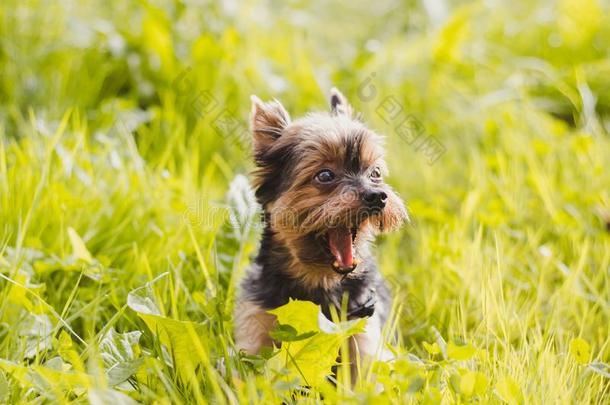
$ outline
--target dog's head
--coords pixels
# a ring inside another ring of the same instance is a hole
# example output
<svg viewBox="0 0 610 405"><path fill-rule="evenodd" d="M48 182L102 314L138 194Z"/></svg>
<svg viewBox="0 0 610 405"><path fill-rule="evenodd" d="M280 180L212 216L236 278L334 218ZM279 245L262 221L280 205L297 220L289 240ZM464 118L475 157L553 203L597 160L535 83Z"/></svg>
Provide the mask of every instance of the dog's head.
<svg viewBox="0 0 610 405"><path fill-rule="evenodd" d="M289 249L295 261L317 271L346 274L356 269L359 261L369 256L368 243L375 234L397 228L408 216L401 200L384 180L387 170L380 136L352 117L352 108L340 92L333 88L330 101L331 113L311 113L302 118L292 121L283 106L277 101L264 103L256 97L252 96L251 128L253 135L253 152L256 165L255 178L256 195L264 210L272 230Z"/></svg>

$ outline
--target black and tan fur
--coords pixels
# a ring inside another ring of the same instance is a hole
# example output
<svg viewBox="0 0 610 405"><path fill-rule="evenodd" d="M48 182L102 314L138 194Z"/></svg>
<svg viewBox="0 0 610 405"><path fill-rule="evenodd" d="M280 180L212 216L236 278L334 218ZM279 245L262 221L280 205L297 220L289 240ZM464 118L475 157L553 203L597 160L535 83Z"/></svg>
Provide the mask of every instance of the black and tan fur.
<svg viewBox="0 0 610 405"><path fill-rule="evenodd" d="M253 96L251 123L254 159L257 167L254 176L256 196L264 211L265 225L258 254L242 283L235 314L237 347L251 354L257 353L261 347L273 345L268 333L276 319L266 311L286 304L290 298L311 301L321 306L326 316L330 318L330 306L340 307L342 296L347 292L349 318L370 317L366 332L355 338L356 351L363 355L375 355L381 348L381 329L390 311L391 297L370 250L374 235L397 228L408 217L402 201L379 175L387 173L380 136L352 117L352 108L341 93L333 88L330 113L311 113L293 122L280 102L264 103ZM339 274L328 244L327 232L338 225L352 230L352 247L356 264L348 274ZM317 180L321 170L330 170L335 177L333 181L322 184ZM372 210L369 198L375 196L377 205Z"/></svg>

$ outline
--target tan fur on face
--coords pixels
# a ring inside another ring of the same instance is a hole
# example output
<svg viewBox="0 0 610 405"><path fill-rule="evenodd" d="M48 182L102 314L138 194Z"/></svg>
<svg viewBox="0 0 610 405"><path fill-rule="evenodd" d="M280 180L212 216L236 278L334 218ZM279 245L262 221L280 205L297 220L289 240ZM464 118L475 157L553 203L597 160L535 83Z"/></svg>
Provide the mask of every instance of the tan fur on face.
<svg viewBox="0 0 610 405"><path fill-rule="evenodd" d="M298 232L309 232L316 229L316 224L327 224L333 219L339 218L349 212L360 208L360 201L348 190L337 188L330 194L322 192L312 181L316 173L323 168L330 168L339 176L343 175L343 164L346 154L347 138L358 137L362 140L360 144L360 162L365 167L379 166L384 174L387 170L384 160L380 136L369 130L360 123L344 117L333 117L326 114L310 114L306 118L295 121L293 130L288 130L270 149L280 148L286 143L298 143L297 153L300 158L296 163L294 171L296 177L291 188L275 202L273 212L279 214L286 210L291 212L290 217L297 219L306 213L307 217L299 226ZM389 186L384 184L383 188L388 195L388 205L381 220L386 230L394 229L408 216L400 199Z"/></svg>

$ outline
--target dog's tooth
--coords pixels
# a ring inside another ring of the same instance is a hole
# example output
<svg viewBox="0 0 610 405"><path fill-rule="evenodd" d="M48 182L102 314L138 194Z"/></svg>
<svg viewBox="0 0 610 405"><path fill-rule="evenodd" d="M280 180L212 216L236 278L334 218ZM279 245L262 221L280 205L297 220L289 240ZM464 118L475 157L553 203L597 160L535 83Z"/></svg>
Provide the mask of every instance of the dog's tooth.
<svg viewBox="0 0 610 405"><path fill-rule="evenodd" d="M339 268L339 264L337 260L336 259L333 263L333 265L335 268Z"/></svg>
<svg viewBox="0 0 610 405"><path fill-rule="evenodd" d="M353 260L353 265L356 266L360 264L362 262L359 259L355 258Z"/></svg>

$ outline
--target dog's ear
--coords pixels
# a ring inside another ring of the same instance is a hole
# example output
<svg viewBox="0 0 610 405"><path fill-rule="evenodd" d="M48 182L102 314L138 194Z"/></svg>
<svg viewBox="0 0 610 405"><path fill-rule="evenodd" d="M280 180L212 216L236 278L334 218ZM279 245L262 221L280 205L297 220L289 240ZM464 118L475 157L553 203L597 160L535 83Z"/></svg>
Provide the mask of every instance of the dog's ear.
<svg viewBox="0 0 610 405"><path fill-rule="evenodd" d="M284 128L290 124L290 116L279 101L275 100L271 102L263 103L256 95L251 95L252 107L250 121L250 126L253 136L253 148L255 154L260 154L269 148L274 141L280 137Z"/></svg>
<svg viewBox="0 0 610 405"><path fill-rule="evenodd" d="M352 117L353 110L351 106L348 102L347 99L337 88L333 87L331 90L330 100L331 114L336 115L344 115L348 117Z"/></svg>

